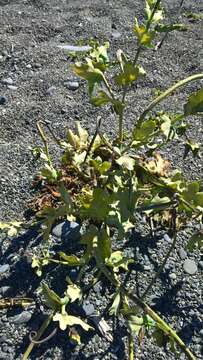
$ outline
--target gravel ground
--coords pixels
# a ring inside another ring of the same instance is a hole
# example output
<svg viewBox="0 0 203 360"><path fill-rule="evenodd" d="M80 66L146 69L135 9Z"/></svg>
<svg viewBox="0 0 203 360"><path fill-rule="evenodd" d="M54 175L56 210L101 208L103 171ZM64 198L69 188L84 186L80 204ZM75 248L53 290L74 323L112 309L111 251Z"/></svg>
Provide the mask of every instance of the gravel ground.
<svg viewBox="0 0 203 360"><path fill-rule="evenodd" d="M0 167L1 171L0 184L1 201L0 206L0 220L24 220L28 201L32 196L31 181L37 167L28 148L40 143L36 128L36 120L41 119L48 120L59 137L64 135L66 127L74 127L74 122L79 119L84 126L92 131L101 110L90 108L84 82L75 78L69 67L69 62L63 52L56 47L61 44L74 44L79 40L95 37L102 41L110 39L112 53L120 47L130 55L135 47L135 41L132 31L134 16L142 17L143 1L133 0L91 0L81 1L75 0L0 0ZM0 236L0 297L26 295L35 297L37 305L24 311L20 309L0 310L0 359L20 359L28 343L29 330L38 329L43 319L42 312L43 308L38 293L39 279L34 276L25 254L40 242L36 232L30 230L13 240L3 233ZM203 310L201 298L202 287L203 259L199 252L189 254L183 249L189 235L189 231L180 235L177 248L169 260L166 269L149 298L154 307L178 332L200 360L203 341ZM164 89L179 79L201 71L202 34L200 21L191 22L184 16L180 19L190 26L188 32L173 33L159 52L148 51L143 54L142 64L150 74L138 85L136 103L133 89L128 93L129 107L126 118L126 127L130 128L139 114L157 89ZM88 309L93 304L95 309L104 315L113 332L113 343L109 342L97 333L82 334L83 344L75 349L68 340L67 334L60 332L48 342L35 348L30 358L34 360L69 359L125 359L126 331L123 322L115 323L104 313L112 292L111 288L102 289L100 282L92 291L87 299ZM162 234L156 239L149 238L147 226L141 218L139 227L130 239L126 240L126 251L139 260L136 267L132 267L127 286L134 288L137 267L141 270L139 285L141 293L170 245L170 239ZM202 177L202 160L190 157L183 163L182 148L178 142L165 149L166 156L174 161L175 166L180 167L189 178ZM149 341L145 340L141 352L137 351L137 359L163 359L170 360L176 357L167 350L157 348ZM166 100L165 107L170 110L181 109L188 92L196 89L198 85L194 83ZM203 135L202 119L190 118L191 126L189 137L202 143ZM65 284L52 278L60 279L60 271L56 268L51 268L46 279L61 292ZM193 1L185 0L182 13L192 11L196 13L203 10L200 0ZM103 111L105 130L111 135L115 125L111 112ZM173 16L176 12L178 1L169 0L165 3ZM56 156L56 149L52 143L52 153ZM71 88L67 81L75 81ZM56 243L61 240L53 237Z"/></svg>

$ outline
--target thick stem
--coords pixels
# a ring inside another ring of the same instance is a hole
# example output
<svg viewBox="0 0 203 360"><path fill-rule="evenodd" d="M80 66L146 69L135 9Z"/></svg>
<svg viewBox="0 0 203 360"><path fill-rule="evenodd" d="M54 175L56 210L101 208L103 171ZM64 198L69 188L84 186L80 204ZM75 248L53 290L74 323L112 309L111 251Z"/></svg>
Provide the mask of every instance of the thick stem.
<svg viewBox="0 0 203 360"><path fill-rule="evenodd" d="M140 116L140 117L137 123L136 124L136 128L137 126L139 127L145 118L149 111L150 111L158 104L162 101L168 96L179 88L191 82L199 79L203 79L203 73L199 73L199 74L192 75L188 77L185 79L181 80L172 86L155 99L152 101Z"/></svg>
<svg viewBox="0 0 203 360"><path fill-rule="evenodd" d="M129 360L134 360L134 342L132 333L130 332L128 337L129 339Z"/></svg>
<svg viewBox="0 0 203 360"><path fill-rule="evenodd" d="M41 337L45 331L46 329L49 325L53 317L53 313L49 315L45 320L41 326L38 332L36 338L35 336L35 341L38 341ZM34 342L30 342L30 343L23 356L22 360L26 360L28 359L31 352L32 352L33 348L35 345L35 343Z"/></svg>
<svg viewBox="0 0 203 360"><path fill-rule="evenodd" d="M176 343L182 350L185 354L189 360L196 360L196 358L187 347L185 344L177 334L161 317L144 302L136 296L129 291L123 289L123 294L127 296L130 300L137 304L140 308L142 308L144 312L150 316L163 331L164 328L164 332L169 336L173 338Z"/></svg>

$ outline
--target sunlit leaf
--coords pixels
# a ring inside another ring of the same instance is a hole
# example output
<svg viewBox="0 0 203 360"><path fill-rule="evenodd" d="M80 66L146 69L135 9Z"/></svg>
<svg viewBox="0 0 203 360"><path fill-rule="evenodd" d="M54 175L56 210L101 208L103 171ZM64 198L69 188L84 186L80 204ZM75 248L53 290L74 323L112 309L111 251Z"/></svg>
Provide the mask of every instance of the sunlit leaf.
<svg viewBox="0 0 203 360"><path fill-rule="evenodd" d="M123 167L123 168L128 170L131 171L134 169L135 161L134 159L127 155L124 155L122 156L118 159L116 160L117 164L118 164Z"/></svg>
<svg viewBox="0 0 203 360"><path fill-rule="evenodd" d="M66 330L67 327L70 326L78 325L82 327L85 331L87 331L93 328L86 323L84 321L77 317L69 315L66 313L62 314L60 313L56 313L53 318L53 321L59 321L59 326L61 330Z"/></svg>
<svg viewBox="0 0 203 360"><path fill-rule="evenodd" d="M66 293L70 299L71 302L73 302L78 299L80 300L82 298L82 294L81 290L77 285L73 284L74 285L68 285L66 292Z"/></svg>
<svg viewBox="0 0 203 360"><path fill-rule="evenodd" d="M203 88L200 89L200 90L193 94L189 96L188 102L185 104L184 108L184 112L185 116L192 115L203 112Z"/></svg>
<svg viewBox="0 0 203 360"><path fill-rule="evenodd" d="M126 62L123 66L123 72L122 72L114 77L116 78L114 78L117 85L121 86L125 86L129 85L133 82L137 80L139 76L144 76L145 74L145 73L144 69L138 66L134 66L133 63L129 62Z"/></svg>
<svg viewBox="0 0 203 360"><path fill-rule="evenodd" d="M137 37L140 44L142 45L149 46L151 45L151 41L153 40L155 36L155 33L156 32L147 30L146 26L144 25L139 26L138 21L135 17L135 22L134 31Z"/></svg>
<svg viewBox="0 0 203 360"><path fill-rule="evenodd" d="M12 237L17 235L17 234L21 228L22 226L22 222L14 221L7 223L0 222L0 230L5 230L7 232L8 236Z"/></svg>
<svg viewBox="0 0 203 360"><path fill-rule="evenodd" d="M188 140L185 144L184 159L185 159L189 152L193 152L192 153L194 157L198 155L200 148L200 143L196 143L191 141L192 140Z"/></svg>
<svg viewBox="0 0 203 360"><path fill-rule="evenodd" d="M86 129L85 131L85 129L81 127L81 125L79 121L76 121L76 133L79 138L81 142L86 143L88 139L89 135L87 131Z"/></svg>
<svg viewBox="0 0 203 360"><path fill-rule="evenodd" d="M128 325L131 332L136 334L137 335L138 335L140 330L143 325L143 318L135 315L130 315L128 318Z"/></svg>

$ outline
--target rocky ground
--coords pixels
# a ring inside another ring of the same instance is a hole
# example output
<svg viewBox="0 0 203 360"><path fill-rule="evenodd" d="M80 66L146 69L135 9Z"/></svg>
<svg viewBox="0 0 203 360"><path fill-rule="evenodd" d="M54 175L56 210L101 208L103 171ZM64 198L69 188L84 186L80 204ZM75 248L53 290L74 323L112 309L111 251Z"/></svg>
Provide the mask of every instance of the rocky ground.
<svg viewBox="0 0 203 360"><path fill-rule="evenodd" d="M134 16L142 17L143 2L136 0L88 0L84 2L80 0L0 0L0 168L1 172L0 185L1 200L0 207L0 221L17 220L24 220L28 201L32 196L31 182L38 166L33 159L30 148L40 143L36 128L36 120L43 119L49 121L57 135L63 137L67 127L74 127L75 120L80 120L83 126L93 131L100 110L92 108L88 102L85 83L75 78L70 69L67 57L57 46L63 44L76 44L80 40L86 40L94 37L101 41L110 40L112 54L120 47L130 54L134 51L136 44L132 29ZM28 335L31 329L37 329L43 320L42 306L36 291L40 281L34 276L25 254L39 242L36 232L29 230L14 240L3 233L0 234L0 298L24 295L34 296L40 304L24 311L20 309L0 310L0 359L21 359L23 352L28 344ZM199 252L189 254L183 250L190 232L181 234L177 247L155 289L149 296L149 300L168 322L176 328L181 337L194 352L201 360L203 337L203 310L201 298L203 283L203 259ZM179 79L201 71L202 33L200 20L192 21L183 15L188 12L198 13L203 10L200 0L185 0L180 20L188 25L189 31L171 34L159 52L143 52L142 64L149 74L137 87L136 98L133 90L128 93L129 107L126 118L126 127L130 128L138 115L157 89L163 90ZM83 335L83 344L75 349L69 342L66 334L60 332L48 342L35 348L30 359L80 359L125 359L126 330L122 321L115 325L104 311L110 300L111 289L107 289L104 296L100 282L89 295L83 317L94 311L103 312L112 330L113 342L109 342L99 334ZM139 284L141 292L146 285L170 244L170 238L161 233L156 241L142 234L147 233L146 225L141 218L139 229L126 244L126 251L137 257L142 274ZM194 160L190 155L185 163L182 156L182 147L178 142L165 150L166 155L191 178L202 177L202 158ZM138 359L175 359L175 355L154 346L151 341L145 340L143 347L137 355ZM200 86L194 83L171 97L165 104L168 110L181 109L189 92ZM202 143L203 135L202 119L192 118L189 136ZM116 127L111 112L103 111L103 127L111 135ZM174 17L177 11L178 0L165 1L169 13ZM132 268L129 283L129 287L135 287L136 268ZM56 273L61 276L55 267L49 274L50 283ZM61 233L52 236L56 243L61 241ZM53 155L57 154L55 146L51 143ZM59 282L52 285L59 287L64 285Z"/></svg>

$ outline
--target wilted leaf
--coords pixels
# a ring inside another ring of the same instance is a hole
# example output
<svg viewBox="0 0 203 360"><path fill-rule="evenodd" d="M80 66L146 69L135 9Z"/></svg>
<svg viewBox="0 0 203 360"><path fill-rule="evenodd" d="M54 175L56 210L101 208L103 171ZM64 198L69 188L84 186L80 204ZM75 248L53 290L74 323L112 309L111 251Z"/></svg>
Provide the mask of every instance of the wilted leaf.
<svg viewBox="0 0 203 360"><path fill-rule="evenodd" d="M185 104L184 108L184 112L185 116L192 115L196 114L197 113L203 112L203 88L200 89L200 90L193 94L189 96L188 102Z"/></svg>
<svg viewBox="0 0 203 360"><path fill-rule="evenodd" d="M74 285L68 285L66 292L66 293L70 299L71 302L73 302L78 299L81 299L82 298L82 294L81 290L77 285L73 284Z"/></svg>
<svg viewBox="0 0 203 360"><path fill-rule="evenodd" d="M147 168L150 173L158 175L162 177L167 176L168 176L168 172L170 167L170 161L168 160L163 159L161 155L158 153L157 152L154 156L155 159L154 160L144 161L143 165Z"/></svg>
<svg viewBox="0 0 203 360"><path fill-rule="evenodd" d="M68 326L80 325L85 331L87 331L93 328L79 318L74 316L69 315L66 313L62 314L60 313L56 313L53 318L53 321L59 321L59 326L61 330L65 330L67 327Z"/></svg>
<svg viewBox="0 0 203 360"><path fill-rule="evenodd" d="M203 249L203 231L199 231L199 232L194 234L189 240L187 244L187 249L192 252L193 251L196 249L200 249L199 250Z"/></svg>
<svg viewBox="0 0 203 360"><path fill-rule="evenodd" d="M48 285L43 282L41 286L42 286L42 294L44 298L46 305L52 309L55 310L59 309L61 306L61 300L59 296L52 290L48 287Z"/></svg>

